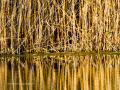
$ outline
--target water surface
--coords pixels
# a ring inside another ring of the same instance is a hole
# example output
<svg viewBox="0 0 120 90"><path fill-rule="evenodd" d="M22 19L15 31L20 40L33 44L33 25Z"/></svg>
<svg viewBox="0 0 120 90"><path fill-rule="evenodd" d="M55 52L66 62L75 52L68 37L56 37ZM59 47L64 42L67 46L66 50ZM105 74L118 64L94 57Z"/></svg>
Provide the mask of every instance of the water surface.
<svg viewBox="0 0 120 90"><path fill-rule="evenodd" d="M40 56L36 56L26 55L28 56L20 57L13 57L15 56L7 57L1 57L0 60L0 90L119 90L120 88L120 55L89 55L81 56L67 55L47 56L49 55Z"/></svg>

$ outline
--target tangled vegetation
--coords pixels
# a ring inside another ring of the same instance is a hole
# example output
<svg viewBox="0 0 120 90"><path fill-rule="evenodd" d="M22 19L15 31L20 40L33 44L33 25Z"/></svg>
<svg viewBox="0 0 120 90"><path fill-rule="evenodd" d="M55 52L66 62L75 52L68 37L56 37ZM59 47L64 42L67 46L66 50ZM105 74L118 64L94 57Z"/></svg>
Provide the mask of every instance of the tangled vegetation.
<svg viewBox="0 0 120 90"><path fill-rule="evenodd" d="M119 5L120 0L0 0L0 54L10 54L8 53L15 54L19 54L25 52L67 52L76 51L80 52L83 51L106 51L104 50L111 51L119 51L120 49L120 17L119 19L120 13L120 3ZM105 36L104 34L107 31L113 32Z"/></svg>

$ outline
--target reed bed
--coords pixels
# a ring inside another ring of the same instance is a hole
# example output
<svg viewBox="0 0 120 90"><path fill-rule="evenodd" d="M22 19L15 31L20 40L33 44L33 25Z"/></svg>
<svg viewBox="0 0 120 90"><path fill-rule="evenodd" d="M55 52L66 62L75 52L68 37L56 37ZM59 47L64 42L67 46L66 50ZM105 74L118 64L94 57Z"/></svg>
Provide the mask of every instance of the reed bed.
<svg viewBox="0 0 120 90"><path fill-rule="evenodd" d="M119 19L120 13L120 0L43 0L17 0L19 1L13 0L0 0L0 54L10 54L8 53L15 54L19 54L25 52L63 52L70 51L68 52L75 51L106 51L104 50L111 51L119 51L120 49L120 17ZM112 33L106 36L102 34L107 31L111 31Z"/></svg>
<svg viewBox="0 0 120 90"><path fill-rule="evenodd" d="M0 83L0 88L1 86L2 90L6 90L9 88L10 90L14 90L19 89L25 90L31 88L29 89L39 90L37 89L46 90L54 90L52 89L59 90L80 90L78 89L86 90L90 89L91 90L119 90L120 88L119 82L120 80L119 70L120 66L119 67L120 64L119 59L120 61L120 56L118 55L107 55L87 56L74 56L66 55L64 56L56 56L58 57L49 56L39 57L41 56L29 57L1 57L0 60L0 78L1 82Z"/></svg>

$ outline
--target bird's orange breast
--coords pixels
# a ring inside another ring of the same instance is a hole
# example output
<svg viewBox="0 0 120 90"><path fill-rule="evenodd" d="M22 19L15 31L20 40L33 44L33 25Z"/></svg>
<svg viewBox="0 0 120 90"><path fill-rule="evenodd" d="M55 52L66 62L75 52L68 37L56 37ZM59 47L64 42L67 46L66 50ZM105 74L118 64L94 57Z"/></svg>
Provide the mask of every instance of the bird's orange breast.
<svg viewBox="0 0 120 90"><path fill-rule="evenodd" d="M110 33L107 32L103 35L108 35Z"/></svg>

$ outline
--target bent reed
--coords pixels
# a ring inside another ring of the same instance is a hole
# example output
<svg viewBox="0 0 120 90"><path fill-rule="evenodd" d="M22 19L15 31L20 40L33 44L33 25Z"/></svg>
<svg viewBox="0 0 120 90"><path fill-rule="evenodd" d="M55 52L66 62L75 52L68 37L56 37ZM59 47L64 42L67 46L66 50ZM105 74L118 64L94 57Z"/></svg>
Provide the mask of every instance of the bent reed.
<svg viewBox="0 0 120 90"><path fill-rule="evenodd" d="M104 50L111 51L119 51L120 49L120 17L119 19L120 13L120 0L17 0L19 1L13 0L1 0L0 3L0 54L19 54L25 52L64 52L79 51L77 52L86 51L106 51ZM111 33L105 36L102 34L108 31L109 31L113 33Z"/></svg>

